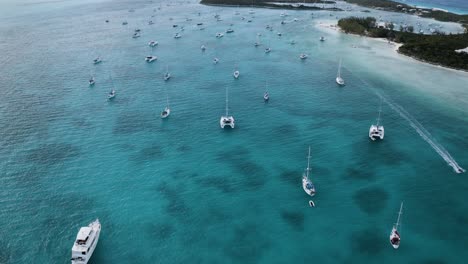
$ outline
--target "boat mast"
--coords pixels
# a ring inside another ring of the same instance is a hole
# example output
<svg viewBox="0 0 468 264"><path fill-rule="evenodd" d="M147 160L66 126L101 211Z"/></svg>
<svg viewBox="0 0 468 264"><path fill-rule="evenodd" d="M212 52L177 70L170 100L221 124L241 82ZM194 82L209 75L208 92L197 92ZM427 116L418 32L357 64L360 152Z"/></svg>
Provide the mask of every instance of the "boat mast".
<svg viewBox="0 0 468 264"><path fill-rule="evenodd" d="M306 171L306 176L308 177L309 175L310 169L311 171L310 166L310 156L311 158L310 153L310 147L309 145L308 155L307 159L308 159Z"/></svg>
<svg viewBox="0 0 468 264"><path fill-rule="evenodd" d="M379 108L379 112L377 120L377 126L379 126L380 119L382 106L382 97L381 99Z"/></svg>
<svg viewBox="0 0 468 264"><path fill-rule="evenodd" d="M398 227L400 224L400 218L402 213L403 203L402 201L401 203L400 210L399 212L397 221L396 225L396 229L398 229Z"/></svg>
<svg viewBox="0 0 468 264"><path fill-rule="evenodd" d="M228 89L226 86L226 118L228 115Z"/></svg>
<svg viewBox="0 0 468 264"><path fill-rule="evenodd" d="M341 64L342 62L340 58L339 64L338 73L338 77L341 77Z"/></svg>

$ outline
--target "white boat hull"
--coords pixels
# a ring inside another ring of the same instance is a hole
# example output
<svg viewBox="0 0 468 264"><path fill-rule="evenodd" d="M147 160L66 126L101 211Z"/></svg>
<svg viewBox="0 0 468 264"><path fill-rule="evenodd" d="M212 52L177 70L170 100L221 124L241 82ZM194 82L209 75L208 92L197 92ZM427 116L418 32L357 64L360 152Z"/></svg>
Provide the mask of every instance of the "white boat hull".
<svg viewBox="0 0 468 264"><path fill-rule="evenodd" d="M336 79L336 83L341 86L344 86L345 84L344 80L340 77L337 77Z"/></svg>
<svg viewBox="0 0 468 264"><path fill-rule="evenodd" d="M390 243L394 249L398 249L400 244L400 236L396 228L394 227L393 226L389 239L390 239Z"/></svg>
<svg viewBox="0 0 468 264"><path fill-rule="evenodd" d="M220 119L220 127L224 129L225 127L226 126L230 126L228 127L234 128L235 126L235 121L233 117L231 116L222 116Z"/></svg>
<svg viewBox="0 0 468 264"><path fill-rule="evenodd" d="M315 188L310 180L304 175L302 181L302 185L304 190L308 195L313 196L315 195ZM312 184L312 188L308 188L308 184Z"/></svg>
<svg viewBox="0 0 468 264"><path fill-rule="evenodd" d="M384 136L384 128L383 126L371 125L370 129L369 130L369 138L373 141L375 141L377 139L383 140Z"/></svg>
<svg viewBox="0 0 468 264"><path fill-rule="evenodd" d="M80 252L73 252L73 248L72 251L72 255L71 264L87 264L92 256L97 245L100 236L101 226L99 220L96 220L88 225L91 227L95 233L94 243L91 246L87 251L86 255L80 254L78 253ZM79 258L81 257L82 259Z"/></svg>

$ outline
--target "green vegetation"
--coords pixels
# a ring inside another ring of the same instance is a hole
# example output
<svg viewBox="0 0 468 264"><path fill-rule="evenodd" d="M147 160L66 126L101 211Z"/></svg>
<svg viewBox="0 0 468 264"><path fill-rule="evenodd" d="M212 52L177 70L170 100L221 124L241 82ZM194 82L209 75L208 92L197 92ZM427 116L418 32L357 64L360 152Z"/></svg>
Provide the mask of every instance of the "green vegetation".
<svg viewBox="0 0 468 264"><path fill-rule="evenodd" d="M248 0L201 0L200 4L215 5L220 5L243 6L265 7L272 8L291 9L314 10L321 10L338 11L342 11L341 9L333 7L331 8L324 8L317 6L308 6L302 5L303 1L297 0L300 2L295 3L294 1L280 0L278 1L274 0L254 0L256 1ZM327 4L335 4L335 1L321 0L305 0L305 4L306 3ZM270 2L285 3L289 3L291 4L279 5L273 4Z"/></svg>
<svg viewBox="0 0 468 264"><path fill-rule="evenodd" d="M345 32L376 38L383 38L403 44L397 51L408 56L431 63L462 70L468 71L468 54L463 52L459 53L454 50L468 48L468 33L460 34L446 35L443 33L437 33L433 35L427 35L412 33L412 28L402 28L404 31L393 31L393 24L388 24L383 27L377 27L376 19L372 17L363 18L355 17L351 17L338 20L338 26Z"/></svg>
<svg viewBox="0 0 468 264"><path fill-rule="evenodd" d="M468 15L461 15L448 12L422 8L418 8L408 5L388 0L345 0L346 2L355 4L366 7L382 9L388 11L407 13L413 13L423 17L433 18L439 21L450 22L455 22L463 24L468 24Z"/></svg>

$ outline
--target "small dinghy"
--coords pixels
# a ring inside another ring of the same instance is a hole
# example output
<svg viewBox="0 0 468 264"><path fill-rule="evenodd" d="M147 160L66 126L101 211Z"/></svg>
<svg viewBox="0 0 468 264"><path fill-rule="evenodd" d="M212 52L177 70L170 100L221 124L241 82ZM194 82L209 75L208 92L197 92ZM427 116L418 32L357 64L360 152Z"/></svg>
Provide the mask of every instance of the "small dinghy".
<svg viewBox="0 0 468 264"><path fill-rule="evenodd" d="M311 207L315 207L315 203L311 200L309 200L309 206Z"/></svg>

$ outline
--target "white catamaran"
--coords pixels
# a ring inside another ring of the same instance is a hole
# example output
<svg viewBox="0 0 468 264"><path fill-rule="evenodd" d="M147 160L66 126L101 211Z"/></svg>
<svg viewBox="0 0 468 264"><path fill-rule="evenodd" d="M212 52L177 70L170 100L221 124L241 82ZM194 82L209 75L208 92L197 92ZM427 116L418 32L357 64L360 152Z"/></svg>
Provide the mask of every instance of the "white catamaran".
<svg viewBox="0 0 468 264"><path fill-rule="evenodd" d="M381 108L382 102L383 101L381 101L379 109L379 112L377 120L377 124L374 125L374 124L371 125L369 131L369 138L373 141L375 141L377 139L378 139L382 140L384 137L384 126L380 125Z"/></svg>
<svg viewBox="0 0 468 264"><path fill-rule="evenodd" d="M228 89L226 86L226 110L225 108L226 113L225 116L221 116L220 121L220 127L224 129L225 126L229 126L232 128L236 127L235 126L235 121L233 117L234 116L229 116L228 109Z"/></svg>
<svg viewBox="0 0 468 264"><path fill-rule="evenodd" d="M402 201L398 215L397 223L393 225L393 227L389 238L390 240L390 242L394 249L398 249L400 244L400 235L398 231L398 228L401 226L400 219L402 213L403 203Z"/></svg>
<svg viewBox="0 0 468 264"><path fill-rule="evenodd" d="M345 84L345 83L341 76L341 58L340 60L338 70L337 76L336 79L336 83L341 86L344 86Z"/></svg>
<svg viewBox="0 0 468 264"><path fill-rule="evenodd" d="M307 156L308 161L307 163L307 167L304 173L303 172L302 185L304 190L308 195L313 196L315 195L315 187L311 180L309 179L310 167L310 147L309 145L308 158Z"/></svg>
<svg viewBox="0 0 468 264"><path fill-rule="evenodd" d="M76 239L72 248L72 252L71 263L74 264L87 264L93 253L97 245L101 229L101 225L98 219L97 219L91 223L86 227L81 227L77 235Z"/></svg>

